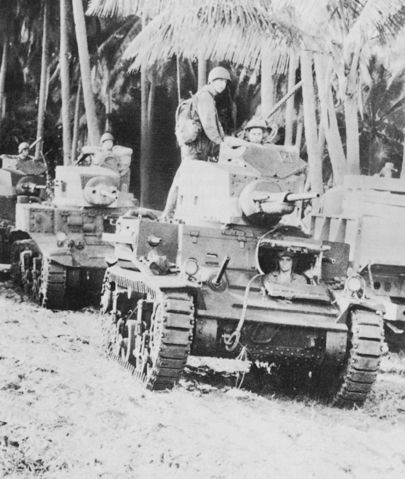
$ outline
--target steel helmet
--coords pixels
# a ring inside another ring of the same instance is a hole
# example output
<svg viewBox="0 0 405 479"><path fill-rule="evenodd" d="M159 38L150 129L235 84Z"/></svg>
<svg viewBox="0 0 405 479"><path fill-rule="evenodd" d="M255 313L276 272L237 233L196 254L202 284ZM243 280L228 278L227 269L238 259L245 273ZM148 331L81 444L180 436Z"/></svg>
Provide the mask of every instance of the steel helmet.
<svg viewBox="0 0 405 479"><path fill-rule="evenodd" d="M109 132L105 132L101 137L100 142L102 143L109 140L112 141L114 141L114 139L113 135Z"/></svg>
<svg viewBox="0 0 405 479"><path fill-rule="evenodd" d="M266 130L269 128L268 127L265 121L261 119L257 118L252 118L247 124L245 128L246 131L251 129L254 128L261 128L262 130Z"/></svg>
<svg viewBox="0 0 405 479"><path fill-rule="evenodd" d="M226 68L219 66L218 67L214 67L210 72L208 76L208 83L210 83L214 81L214 80L221 79L229 81L231 81L231 77L230 74Z"/></svg>
<svg viewBox="0 0 405 479"><path fill-rule="evenodd" d="M30 146L27 142L23 142L19 144L18 149L18 153L20 154L23 150L28 149L29 151Z"/></svg>

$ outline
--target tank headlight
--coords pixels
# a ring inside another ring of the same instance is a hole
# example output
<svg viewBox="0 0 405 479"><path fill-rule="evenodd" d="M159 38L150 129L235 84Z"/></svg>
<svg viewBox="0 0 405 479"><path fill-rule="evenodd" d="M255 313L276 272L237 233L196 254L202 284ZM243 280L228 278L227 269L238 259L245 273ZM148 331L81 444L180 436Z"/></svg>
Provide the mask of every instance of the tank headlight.
<svg viewBox="0 0 405 479"><path fill-rule="evenodd" d="M59 247L63 246L65 241L66 241L67 237L67 235L63 232L59 232L56 234L57 246Z"/></svg>
<svg viewBox="0 0 405 479"><path fill-rule="evenodd" d="M198 261L194 258L189 258L185 261L183 269L186 275L189 276L195 276L199 270L199 268Z"/></svg>
<svg viewBox="0 0 405 479"><path fill-rule="evenodd" d="M357 276L350 276L346 281L346 289L353 293L355 293L359 291L363 288L363 282L361 277Z"/></svg>

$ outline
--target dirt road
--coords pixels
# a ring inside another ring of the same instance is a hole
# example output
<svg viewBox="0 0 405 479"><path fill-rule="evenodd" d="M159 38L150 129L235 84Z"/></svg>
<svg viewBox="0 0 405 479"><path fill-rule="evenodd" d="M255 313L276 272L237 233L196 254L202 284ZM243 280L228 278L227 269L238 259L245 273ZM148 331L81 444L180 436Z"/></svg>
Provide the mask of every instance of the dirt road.
<svg viewBox="0 0 405 479"><path fill-rule="evenodd" d="M81 479L104 478L160 478L215 479L320 478L403 479L405 472L405 365L397 355L385 358L373 395L362 410L342 411L320 405L308 398L289 398L275 393L259 395L229 386L228 381L195 380L198 370L192 368L174 391L159 393L145 392L124 369L101 356L98 351L99 337L96 312L51 312L22 301L21 297L0 283L0 477L17 478Z"/></svg>

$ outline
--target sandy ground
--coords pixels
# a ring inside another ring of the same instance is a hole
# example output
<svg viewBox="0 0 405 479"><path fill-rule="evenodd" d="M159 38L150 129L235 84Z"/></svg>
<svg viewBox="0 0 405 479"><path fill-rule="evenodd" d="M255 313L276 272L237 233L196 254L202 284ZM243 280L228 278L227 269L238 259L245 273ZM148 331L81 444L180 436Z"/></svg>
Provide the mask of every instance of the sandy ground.
<svg viewBox="0 0 405 479"><path fill-rule="evenodd" d="M201 360L195 359L182 381L172 392L153 393L143 390L126 370L101 356L98 349L100 338L97 326L97 315L94 311L66 312L47 311L27 302L3 283L0 287L0 478L126 478L188 478L205 479L324 478L404 479L405 472L405 361L394 355L386 357L373 393L363 409L343 411L319 404L307 397L287 397L275 392L260 395L232 387L229 379L218 380L218 375L202 375Z"/></svg>

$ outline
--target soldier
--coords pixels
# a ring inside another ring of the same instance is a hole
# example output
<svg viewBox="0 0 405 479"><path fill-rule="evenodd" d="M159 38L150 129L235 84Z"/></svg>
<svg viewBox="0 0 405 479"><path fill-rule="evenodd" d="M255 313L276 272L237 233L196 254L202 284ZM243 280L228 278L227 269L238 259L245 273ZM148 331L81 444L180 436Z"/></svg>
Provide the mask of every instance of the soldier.
<svg viewBox="0 0 405 479"><path fill-rule="evenodd" d="M274 139L277 134L277 128L269 127L265 121L259 118L252 118L247 124L244 130L244 134L245 138L248 142L258 144L262 144L271 143Z"/></svg>
<svg viewBox="0 0 405 479"><path fill-rule="evenodd" d="M302 275L297 274L293 272L294 261L294 254L287 250L282 250L278 255L278 269L267 274L264 279L264 285L267 290L266 284L270 282L271 283L290 284L307 284L306 278Z"/></svg>
<svg viewBox="0 0 405 479"><path fill-rule="evenodd" d="M46 166L45 162L41 159L36 159L29 154L30 146L27 142L21 142L18 147L18 154L16 166L16 169L22 171L26 174L39 175L43 174L46 170Z"/></svg>
<svg viewBox="0 0 405 479"><path fill-rule="evenodd" d="M181 137L186 128L176 125L176 134L181 150L181 161L199 160L200 161L216 161L219 153L220 145L225 142L231 146L239 146L242 140L232 137L225 137L224 130L219 119L215 101L215 97L224 92L231 79L230 73L223 67L219 66L213 68L208 75L208 84L202 87L195 95L192 100L193 119L189 119L197 126L194 133L189 136L194 140L188 141ZM169 192L165 208L163 214L163 218L169 218L173 215L177 200L177 189L178 175L176 174ZM187 135L190 133L187 127Z"/></svg>
<svg viewBox="0 0 405 479"><path fill-rule="evenodd" d="M23 142L19 144L18 149L18 161L22 161L23 162L29 160L33 160L33 157L29 155L30 146L27 142Z"/></svg>
<svg viewBox="0 0 405 479"><path fill-rule="evenodd" d="M91 156L91 164L110 168L120 174L121 178L121 189L124 193L129 191L130 173L130 168L132 153L132 149L124 146L114 144L114 136L109 132L105 132L101 137L100 142L100 146L84 146L82 149L77 164L79 162L88 156Z"/></svg>

